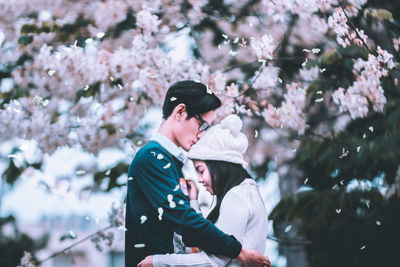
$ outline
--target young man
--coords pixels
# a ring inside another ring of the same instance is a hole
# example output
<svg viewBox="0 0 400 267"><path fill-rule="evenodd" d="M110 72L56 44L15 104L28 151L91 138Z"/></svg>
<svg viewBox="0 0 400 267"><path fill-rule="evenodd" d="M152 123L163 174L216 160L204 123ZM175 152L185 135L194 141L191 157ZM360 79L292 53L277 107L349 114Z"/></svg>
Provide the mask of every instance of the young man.
<svg viewBox="0 0 400 267"><path fill-rule="evenodd" d="M173 234L175 232L181 235L185 244L189 246L198 247L209 253L238 259L248 266L270 266L269 261L258 252L245 249L235 238L224 233L190 207L189 199L183 192L179 184L183 174L181 169L185 160L185 154L182 150L188 151L192 145L196 143L207 128L211 125L214 118L214 111L221 106L221 101L202 83L191 81L182 81L174 84L169 88L163 106L163 116L164 120L157 133L152 140L138 151L128 170L128 187L126 213L125 260L125 267L135 266L147 256L157 254L174 253Z"/></svg>

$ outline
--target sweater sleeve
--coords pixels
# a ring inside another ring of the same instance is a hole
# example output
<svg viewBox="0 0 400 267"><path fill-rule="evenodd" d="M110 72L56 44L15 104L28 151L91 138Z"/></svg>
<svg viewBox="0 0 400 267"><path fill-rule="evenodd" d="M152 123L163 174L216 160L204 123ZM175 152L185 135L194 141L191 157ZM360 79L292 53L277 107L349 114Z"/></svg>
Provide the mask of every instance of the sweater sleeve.
<svg viewBox="0 0 400 267"><path fill-rule="evenodd" d="M161 151L144 151L139 160L131 166L134 170L136 177L133 177L151 205L158 214L158 219L162 220L170 226L172 230L180 234L184 238L186 245L198 247L209 253L225 256L231 258L236 258L239 254L242 247L235 237L227 235L220 230L214 225L200 214L190 207L189 200L183 193L178 184L178 174L172 160L166 156L161 157L155 156Z"/></svg>
<svg viewBox="0 0 400 267"><path fill-rule="evenodd" d="M234 235L239 241L243 241L246 227L251 215L250 208L245 198L238 191L230 190L225 196L221 204L220 211L220 215L216 223L217 227L226 233ZM153 263L154 267L166 267L203 266L217 266L219 267L226 266L233 260L227 257L212 255L208 255L204 252L189 254L179 254L157 255L153 255ZM233 221L232 218L236 218Z"/></svg>

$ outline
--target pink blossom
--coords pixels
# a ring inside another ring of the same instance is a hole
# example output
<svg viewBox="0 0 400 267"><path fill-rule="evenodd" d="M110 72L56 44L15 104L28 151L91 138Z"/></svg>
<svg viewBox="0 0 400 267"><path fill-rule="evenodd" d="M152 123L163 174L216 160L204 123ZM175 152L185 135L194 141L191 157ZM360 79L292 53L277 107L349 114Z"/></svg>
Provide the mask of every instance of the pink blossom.
<svg viewBox="0 0 400 267"><path fill-rule="evenodd" d="M272 54L274 50L275 46L273 43L273 37L270 35L263 35L261 39L262 40L252 39L250 43L251 46L256 53L257 57L260 59L272 59Z"/></svg>

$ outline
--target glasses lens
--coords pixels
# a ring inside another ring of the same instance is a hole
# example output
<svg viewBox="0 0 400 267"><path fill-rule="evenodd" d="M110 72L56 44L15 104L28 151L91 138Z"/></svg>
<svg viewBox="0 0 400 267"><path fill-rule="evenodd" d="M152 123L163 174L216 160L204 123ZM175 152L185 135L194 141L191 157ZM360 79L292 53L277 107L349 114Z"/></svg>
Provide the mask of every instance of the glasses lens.
<svg viewBox="0 0 400 267"><path fill-rule="evenodd" d="M208 129L209 126L207 122L206 122L202 123L203 124L199 127L199 131L206 131L204 130Z"/></svg>
<svg viewBox="0 0 400 267"><path fill-rule="evenodd" d="M199 120L201 124L199 128L198 127L199 131L203 131L209 128L209 124L198 115L196 114L193 115Z"/></svg>

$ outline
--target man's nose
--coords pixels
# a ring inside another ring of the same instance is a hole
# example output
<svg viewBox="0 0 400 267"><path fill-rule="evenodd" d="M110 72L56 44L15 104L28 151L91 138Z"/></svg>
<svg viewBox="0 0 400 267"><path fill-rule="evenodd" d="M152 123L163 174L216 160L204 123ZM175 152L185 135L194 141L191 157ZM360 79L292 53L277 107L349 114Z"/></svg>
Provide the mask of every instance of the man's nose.
<svg viewBox="0 0 400 267"><path fill-rule="evenodd" d="M197 137L197 141L204 135L205 131L199 131L196 136Z"/></svg>

